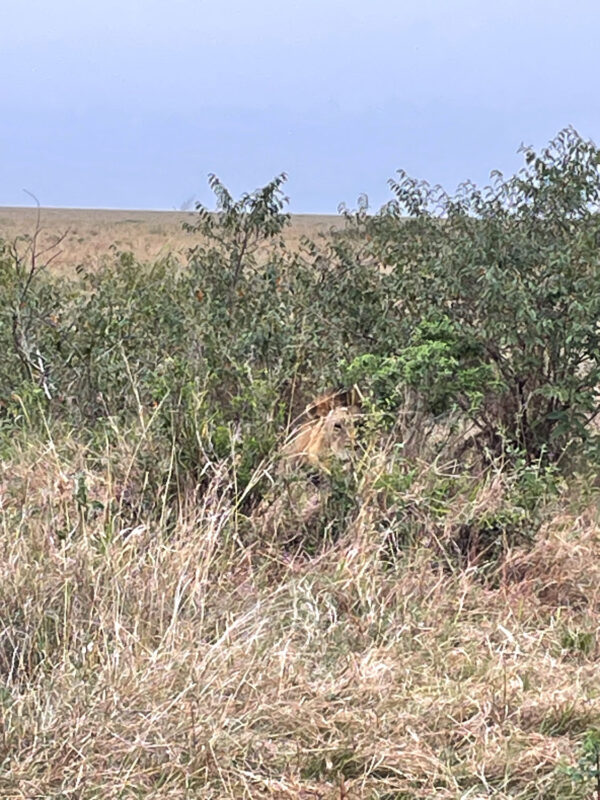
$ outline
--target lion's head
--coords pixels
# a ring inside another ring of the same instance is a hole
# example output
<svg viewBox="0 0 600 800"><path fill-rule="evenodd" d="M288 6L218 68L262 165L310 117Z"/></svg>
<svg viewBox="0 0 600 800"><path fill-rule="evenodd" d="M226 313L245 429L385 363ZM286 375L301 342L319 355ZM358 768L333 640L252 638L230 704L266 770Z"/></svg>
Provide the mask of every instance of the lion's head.
<svg viewBox="0 0 600 800"><path fill-rule="evenodd" d="M293 430L283 446L281 455L283 465L294 467L303 464L324 468L333 457L344 461L349 455L355 438L355 422L359 409L356 397L347 392L338 392L319 396L307 408L304 414L306 421Z"/></svg>

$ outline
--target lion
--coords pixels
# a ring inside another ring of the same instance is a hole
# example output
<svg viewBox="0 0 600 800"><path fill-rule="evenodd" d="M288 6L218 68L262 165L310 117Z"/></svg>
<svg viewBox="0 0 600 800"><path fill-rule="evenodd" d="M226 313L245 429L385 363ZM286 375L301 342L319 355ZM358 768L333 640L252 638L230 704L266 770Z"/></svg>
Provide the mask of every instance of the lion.
<svg viewBox="0 0 600 800"><path fill-rule="evenodd" d="M286 470L303 464L326 469L328 461L334 458L346 461L349 456L355 439L354 420L360 412L358 390L354 390L322 394L307 406L303 415L307 419L289 435L281 451L281 461Z"/></svg>
<svg viewBox="0 0 600 800"><path fill-rule="evenodd" d="M306 419L290 433L281 449L276 474L278 478L269 496L263 498L254 519L262 533L279 538L284 535L289 545L298 540L319 539L319 521L325 512L331 491L332 469L334 465L346 471L355 445L355 423L360 411L356 396L348 392L322 394L307 406L302 416Z"/></svg>

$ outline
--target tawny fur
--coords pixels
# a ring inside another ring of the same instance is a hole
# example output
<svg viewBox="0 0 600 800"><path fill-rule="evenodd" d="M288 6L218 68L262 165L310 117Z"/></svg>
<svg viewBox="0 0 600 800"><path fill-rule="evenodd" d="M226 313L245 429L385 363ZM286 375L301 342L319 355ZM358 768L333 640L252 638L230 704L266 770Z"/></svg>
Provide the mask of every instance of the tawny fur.
<svg viewBox="0 0 600 800"><path fill-rule="evenodd" d="M286 442L281 452L282 462L296 466L305 463L315 466L323 466L331 456L342 458L347 455L348 447L351 441L351 433L349 429L351 423L349 411L345 408L331 410L327 415L305 423L298 428Z"/></svg>
<svg viewBox="0 0 600 800"><path fill-rule="evenodd" d="M359 405L348 402L355 399L350 392L339 392L319 396L307 408L305 414L309 419L293 431L284 445L281 453L283 465L295 467L303 463L323 467L331 457L343 459L347 457L354 438L353 418L359 413Z"/></svg>
<svg viewBox="0 0 600 800"><path fill-rule="evenodd" d="M264 497L254 518L264 533L289 532L297 532L299 525L302 529L317 517L327 497L327 482L315 485L313 481L301 468L308 466L327 476L332 460L348 460L354 444L354 422L359 410L358 405L344 405L350 400L348 392L320 396L310 404L303 416L309 419L293 430L282 448L277 471L283 480L284 492Z"/></svg>

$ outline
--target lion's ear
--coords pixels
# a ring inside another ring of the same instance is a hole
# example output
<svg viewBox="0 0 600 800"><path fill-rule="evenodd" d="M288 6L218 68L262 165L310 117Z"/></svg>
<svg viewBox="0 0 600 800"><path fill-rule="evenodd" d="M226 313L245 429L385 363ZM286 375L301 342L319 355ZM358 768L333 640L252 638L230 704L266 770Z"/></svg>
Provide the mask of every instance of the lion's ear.
<svg viewBox="0 0 600 800"><path fill-rule="evenodd" d="M316 419L325 417L332 411L337 408L344 407L360 410L362 403L362 396L356 385L351 388L346 390L325 393L316 397L313 401L306 409L305 414L308 419Z"/></svg>

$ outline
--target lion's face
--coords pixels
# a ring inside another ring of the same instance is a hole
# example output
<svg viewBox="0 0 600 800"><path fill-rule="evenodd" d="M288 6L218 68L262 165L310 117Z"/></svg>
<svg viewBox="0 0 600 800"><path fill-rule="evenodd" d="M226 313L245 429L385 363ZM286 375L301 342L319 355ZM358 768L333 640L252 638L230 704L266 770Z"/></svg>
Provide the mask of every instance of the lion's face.
<svg viewBox="0 0 600 800"><path fill-rule="evenodd" d="M293 431L283 447L282 458L283 464L294 467L303 464L308 464L320 467L326 467L331 458L344 460L349 457L354 441L354 421L358 412L357 406L341 405L346 396L330 396L317 399L307 410L306 414L313 417Z"/></svg>

